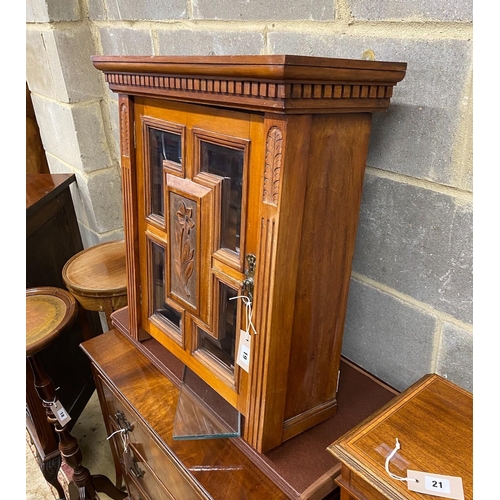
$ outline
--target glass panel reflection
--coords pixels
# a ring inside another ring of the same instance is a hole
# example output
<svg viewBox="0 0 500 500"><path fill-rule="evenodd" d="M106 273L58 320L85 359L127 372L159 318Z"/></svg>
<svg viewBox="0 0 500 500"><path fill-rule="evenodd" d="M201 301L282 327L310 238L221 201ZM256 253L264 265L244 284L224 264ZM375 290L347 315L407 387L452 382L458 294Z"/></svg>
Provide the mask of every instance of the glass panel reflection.
<svg viewBox="0 0 500 500"><path fill-rule="evenodd" d="M161 246L155 243L151 242L152 250L153 300L153 315L160 316L160 319L167 322L172 328L180 333L181 325L181 314L167 304L165 302L165 249Z"/></svg>
<svg viewBox="0 0 500 500"><path fill-rule="evenodd" d="M240 436L241 430L241 417L239 412L235 409L189 368L185 367L184 375L178 400L172 436L175 440L190 439L202 439Z"/></svg>
<svg viewBox="0 0 500 500"><path fill-rule="evenodd" d="M203 141L201 141L201 171L217 175L223 178L222 191L221 236L220 247L229 249L239 254L240 247L241 218L244 157L244 150L237 150Z"/></svg>
<svg viewBox="0 0 500 500"><path fill-rule="evenodd" d="M155 215L164 216L164 200L163 177L163 161L166 160L176 163L180 165L182 161L181 156L181 149L182 143L180 135L160 130L149 128L149 158L151 213Z"/></svg>
<svg viewBox="0 0 500 500"><path fill-rule="evenodd" d="M215 359L221 363L232 372L234 372L235 348L237 325L237 301L228 299L237 296L237 292L223 283L220 283L219 316L219 327L216 339L198 327L198 348L210 353Z"/></svg>

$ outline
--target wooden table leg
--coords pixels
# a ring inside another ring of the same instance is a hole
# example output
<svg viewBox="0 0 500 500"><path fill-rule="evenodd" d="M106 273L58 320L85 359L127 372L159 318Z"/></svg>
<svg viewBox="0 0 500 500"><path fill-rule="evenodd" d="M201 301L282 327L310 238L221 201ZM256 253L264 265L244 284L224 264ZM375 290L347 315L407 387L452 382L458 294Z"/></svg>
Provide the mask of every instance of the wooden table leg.
<svg viewBox="0 0 500 500"><path fill-rule="evenodd" d="M52 419L56 420L49 405L45 403L51 397L50 395L54 391L51 379L48 377L38 361L35 357L29 356L27 358L32 370L34 378L34 384L38 395L41 400L46 413L47 419L50 423ZM57 480L57 476L61 463L61 454L47 462L42 462L38 464L46 481L56 489L61 500L65 500L64 490Z"/></svg>
<svg viewBox="0 0 500 500"><path fill-rule="evenodd" d="M52 458L44 460L39 459L38 461L40 469L44 478L57 492L59 500L66 500L64 491L62 487L57 478L61 463L61 455L59 454Z"/></svg>
<svg viewBox="0 0 500 500"><path fill-rule="evenodd" d="M53 404L56 400L56 394L52 381L36 358L32 356L27 356L33 372L35 388L46 410L47 420L54 426L55 430L59 437L59 448L62 459L73 471L73 482L76 487L77 495L73 498L80 500L97 500L96 492L101 491L106 494L114 500L124 500L127 496L127 494L115 487L111 481L104 475L92 476L87 468L82 465L82 454L77 441L65 427L61 426L54 414L52 408ZM92 479L96 478L95 484Z"/></svg>

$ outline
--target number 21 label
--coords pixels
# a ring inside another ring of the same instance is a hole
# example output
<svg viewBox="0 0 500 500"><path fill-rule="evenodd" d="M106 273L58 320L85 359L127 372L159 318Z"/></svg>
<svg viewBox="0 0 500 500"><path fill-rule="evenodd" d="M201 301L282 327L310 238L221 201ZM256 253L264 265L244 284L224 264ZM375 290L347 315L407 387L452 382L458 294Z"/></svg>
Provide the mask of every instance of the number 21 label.
<svg viewBox="0 0 500 500"><path fill-rule="evenodd" d="M446 479L438 477L425 476L425 488L431 491L449 493L451 492L450 487L450 481Z"/></svg>
<svg viewBox="0 0 500 500"><path fill-rule="evenodd" d="M407 476L408 479L407 484L409 490L439 497L457 500L464 500L464 496L462 480L460 477L440 475L417 471L407 469Z"/></svg>

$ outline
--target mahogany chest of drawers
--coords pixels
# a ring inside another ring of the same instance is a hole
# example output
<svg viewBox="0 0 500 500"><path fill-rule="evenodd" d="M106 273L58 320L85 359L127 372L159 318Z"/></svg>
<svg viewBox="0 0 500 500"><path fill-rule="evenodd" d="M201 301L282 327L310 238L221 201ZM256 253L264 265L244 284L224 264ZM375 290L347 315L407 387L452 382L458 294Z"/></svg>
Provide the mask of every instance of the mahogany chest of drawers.
<svg viewBox="0 0 500 500"><path fill-rule="evenodd" d="M127 334L128 315L127 307L113 314L113 321L116 329L83 343L82 348L91 361L103 415L110 441L118 477L124 477L130 497L134 500L149 500L205 498L219 500L249 499L258 500L286 499L305 500L336 499L339 491L333 480L340 474L340 462L327 452L327 447L337 438L393 398L397 393L345 360L341 361L342 383L339 392L339 412L335 416L264 454L257 453L241 438L227 438L192 440L177 440L172 437L183 365L153 338L143 342L150 344L146 349ZM129 452L124 455L125 445Z"/></svg>

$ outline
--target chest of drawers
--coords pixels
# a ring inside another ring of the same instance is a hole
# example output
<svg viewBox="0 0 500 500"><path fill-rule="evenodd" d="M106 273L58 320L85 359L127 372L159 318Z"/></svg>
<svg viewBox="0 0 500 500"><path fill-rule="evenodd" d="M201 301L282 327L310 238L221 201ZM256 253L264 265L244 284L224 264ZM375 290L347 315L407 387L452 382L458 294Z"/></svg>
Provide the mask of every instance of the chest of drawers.
<svg viewBox="0 0 500 500"><path fill-rule="evenodd" d="M264 454L257 453L241 438L228 438L193 440L177 440L172 437L183 365L153 338L143 342L151 344L146 349L127 334L128 314L126 309L114 313L113 320L116 329L83 343L82 348L91 361L106 428L109 435L113 455L117 469L125 478L129 494L133 500L194 499L202 498L220 500L249 499L273 499L316 500L337 498L339 492L333 480L340 474L340 462L327 452L326 447L338 437L395 396L395 392L345 360L341 364L343 375L339 397L342 404L337 415ZM125 446L129 451L124 455ZM119 429L129 429L126 433Z"/></svg>

